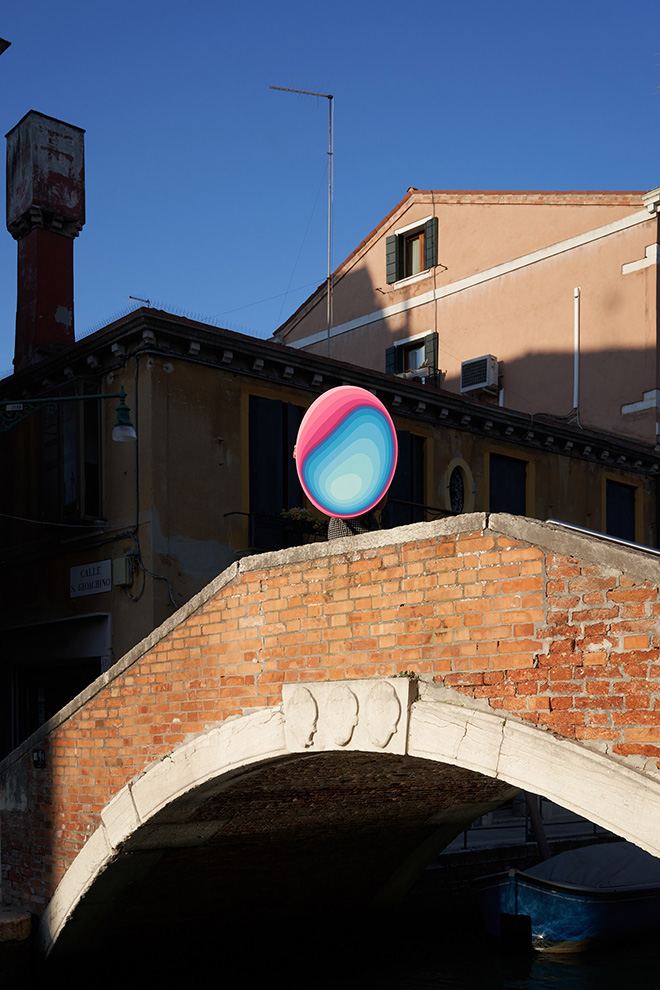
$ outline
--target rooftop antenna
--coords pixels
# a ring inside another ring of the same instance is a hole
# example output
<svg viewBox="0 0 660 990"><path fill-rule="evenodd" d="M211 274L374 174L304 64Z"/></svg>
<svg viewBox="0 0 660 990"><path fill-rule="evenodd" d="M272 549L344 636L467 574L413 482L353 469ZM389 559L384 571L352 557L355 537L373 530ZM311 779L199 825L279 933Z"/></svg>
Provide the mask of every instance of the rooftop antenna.
<svg viewBox="0 0 660 990"><path fill-rule="evenodd" d="M270 85L270 89L328 99L329 117L329 148L328 152L329 160L328 189L328 234L327 257L327 356L330 357L330 340L332 321L332 279L331 256L332 234L332 207L333 183L333 94L328 94Z"/></svg>

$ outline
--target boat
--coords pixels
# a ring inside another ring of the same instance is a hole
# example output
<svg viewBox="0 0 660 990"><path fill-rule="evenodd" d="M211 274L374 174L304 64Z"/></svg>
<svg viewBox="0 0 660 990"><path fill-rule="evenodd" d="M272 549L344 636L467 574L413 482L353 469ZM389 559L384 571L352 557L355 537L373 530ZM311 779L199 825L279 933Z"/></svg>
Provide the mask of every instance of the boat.
<svg viewBox="0 0 660 990"><path fill-rule="evenodd" d="M476 880L481 909L487 934L498 936L531 932L531 947L544 951L565 952L582 951L596 943L660 927L660 860L625 840L582 847L556 855L525 871L513 869Z"/></svg>

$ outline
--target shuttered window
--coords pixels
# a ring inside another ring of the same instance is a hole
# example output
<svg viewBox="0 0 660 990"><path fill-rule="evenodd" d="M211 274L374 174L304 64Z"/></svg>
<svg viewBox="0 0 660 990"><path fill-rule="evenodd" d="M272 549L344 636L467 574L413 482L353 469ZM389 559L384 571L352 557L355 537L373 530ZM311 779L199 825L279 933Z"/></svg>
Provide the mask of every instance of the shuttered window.
<svg viewBox="0 0 660 990"><path fill-rule="evenodd" d="M424 473L425 437L397 429L398 459L396 471L388 493L388 502L382 514L382 523L383 529L425 520L424 503Z"/></svg>
<svg viewBox="0 0 660 990"><path fill-rule="evenodd" d="M437 263L438 224L437 217L432 217L418 228L401 234L388 236L386 243L386 282L390 284L434 267Z"/></svg>
<svg viewBox="0 0 660 990"><path fill-rule="evenodd" d="M489 484L490 490L489 507L491 512L504 512L519 515L526 515L526 498L527 462L522 459L491 453L489 460Z"/></svg>
<svg viewBox="0 0 660 990"><path fill-rule="evenodd" d="M386 349L386 374L400 374L407 371L413 371L423 367L428 368L431 375L436 374L438 362L437 351L437 335L433 331L422 338L417 338L416 340L396 345Z"/></svg>
<svg viewBox="0 0 660 990"><path fill-rule="evenodd" d="M263 549L279 549L287 544L285 528L281 520L281 511L304 505L303 495L292 454L298 431L305 410L291 403L251 394L249 401L249 502L251 525L251 545Z"/></svg>
<svg viewBox="0 0 660 990"><path fill-rule="evenodd" d="M606 533L611 536L633 542L635 541L635 504L637 487L608 479L606 479Z"/></svg>

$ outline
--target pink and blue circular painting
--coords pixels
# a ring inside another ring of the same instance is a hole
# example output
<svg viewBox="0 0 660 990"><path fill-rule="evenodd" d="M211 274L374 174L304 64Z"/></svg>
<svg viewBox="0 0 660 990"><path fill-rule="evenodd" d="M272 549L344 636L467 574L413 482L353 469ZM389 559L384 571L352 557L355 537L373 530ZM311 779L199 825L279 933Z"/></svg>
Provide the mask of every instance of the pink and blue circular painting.
<svg viewBox="0 0 660 990"><path fill-rule="evenodd" d="M297 437L296 466L303 490L314 506L328 516L346 518L362 515L374 508L387 492L396 468L398 450L396 434L392 420L384 406L372 393L355 386L342 386L330 390L315 400L304 416Z"/></svg>

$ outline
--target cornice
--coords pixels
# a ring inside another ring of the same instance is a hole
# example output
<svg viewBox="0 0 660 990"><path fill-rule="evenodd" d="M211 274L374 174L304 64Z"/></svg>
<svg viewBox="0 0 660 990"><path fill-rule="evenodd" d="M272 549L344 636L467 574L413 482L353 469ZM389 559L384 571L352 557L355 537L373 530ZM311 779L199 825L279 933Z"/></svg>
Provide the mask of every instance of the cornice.
<svg viewBox="0 0 660 990"><path fill-rule="evenodd" d="M628 472L638 475L654 475L659 471L660 459L655 448L616 435L581 429L577 425L547 416L529 415L464 397L437 387L432 378L423 383L368 370L294 348L178 317L159 310L142 308L0 383L0 399L42 396L80 379L99 379L142 354L160 354L165 358L183 360L237 376L296 389L313 397L337 385L349 384L367 388L378 396L396 419L471 433L514 448L529 448L600 464L619 472Z"/></svg>

